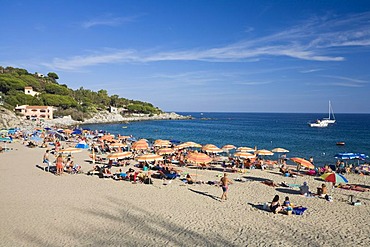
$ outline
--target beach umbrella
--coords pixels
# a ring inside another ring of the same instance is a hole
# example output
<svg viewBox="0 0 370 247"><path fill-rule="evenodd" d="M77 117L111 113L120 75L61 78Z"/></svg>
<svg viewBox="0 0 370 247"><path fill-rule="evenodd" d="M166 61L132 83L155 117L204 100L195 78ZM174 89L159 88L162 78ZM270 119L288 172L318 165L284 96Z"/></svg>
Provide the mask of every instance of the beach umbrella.
<svg viewBox="0 0 370 247"><path fill-rule="evenodd" d="M348 183L348 179L343 176L343 175L333 172L331 173L327 173L323 174L320 178L324 179L325 181L330 182L337 184L344 183Z"/></svg>
<svg viewBox="0 0 370 247"><path fill-rule="evenodd" d="M163 160L163 157L159 155L155 154L145 154L143 155L142 155L136 158L137 161L142 162L147 162L159 160Z"/></svg>
<svg viewBox="0 0 370 247"><path fill-rule="evenodd" d="M236 157L247 159L255 158L255 155L251 153L242 152L238 152L233 155Z"/></svg>
<svg viewBox="0 0 370 247"><path fill-rule="evenodd" d="M67 148L59 150L59 153L65 154L69 154L81 152L83 150L79 148L68 147L70 148Z"/></svg>
<svg viewBox="0 0 370 247"><path fill-rule="evenodd" d="M217 147L213 147L209 146L209 147L202 148L202 151L209 153L221 153L225 151Z"/></svg>
<svg viewBox="0 0 370 247"><path fill-rule="evenodd" d="M119 136L118 139L121 140L123 139L126 140L132 137L128 136Z"/></svg>
<svg viewBox="0 0 370 247"><path fill-rule="evenodd" d="M162 148L158 150L157 149L157 154L160 155L166 155L171 154L175 152L175 150L171 148Z"/></svg>
<svg viewBox="0 0 370 247"><path fill-rule="evenodd" d="M257 155L268 156L273 155L273 152L270 151L265 149L263 149L255 151L256 156Z"/></svg>
<svg viewBox="0 0 370 247"><path fill-rule="evenodd" d="M111 148L121 148L129 146L127 144L119 143L113 143L109 145Z"/></svg>
<svg viewBox="0 0 370 247"><path fill-rule="evenodd" d="M34 135L29 139L36 142L41 142L44 140L42 138L36 135Z"/></svg>
<svg viewBox="0 0 370 247"><path fill-rule="evenodd" d="M112 153L108 155L107 154L107 158L111 160L114 159L121 159L128 158L132 156L132 153L130 152L119 152L115 153Z"/></svg>
<svg viewBox="0 0 370 247"><path fill-rule="evenodd" d="M277 153L288 153L289 151L289 150L282 148L275 148L271 150L272 152Z"/></svg>
<svg viewBox="0 0 370 247"><path fill-rule="evenodd" d="M300 164L300 165L309 169L313 169L315 168L313 164L309 161L302 158L296 157L291 158L289 159L296 163Z"/></svg>
<svg viewBox="0 0 370 247"><path fill-rule="evenodd" d="M236 149L236 146L229 144L225 145L221 148L224 150L227 150Z"/></svg>
<svg viewBox="0 0 370 247"><path fill-rule="evenodd" d="M182 144L178 144L180 145L175 146L175 149L184 149L189 147L184 143Z"/></svg>
<svg viewBox="0 0 370 247"><path fill-rule="evenodd" d="M213 159L206 154L202 153L194 152L187 154L187 161L191 163L195 163L197 166L198 167L198 164L207 164L213 161ZM197 178L198 169L196 169L196 180Z"/></svg>
<svg viewBox="0 0 370 247"><path fill-rule="evenodd" d="M339 153L334 156L337 159L343 160L360 159L366 159L368 156L364 154L360 153Z"/></svg>
<svg viewBox="0 0 370 247"><path fill-rule="evenodd" d="M207 144L203 146L202 149L203 150L205 148L218 148L216 145L212 144Z"/></svg>
<svg viewBox="0 0 370 247"><path fill-rule="evenodd" d="M203 146L199 144L194 142L189 141L189 142L182 143L188 147L196 148L200 148Z"/></svg>
<svg viewBox="0 0 370 247"><path fill-rule="evenodd" d="M145 141L140 141L140 140L132 144L131 149L136 150L145 150L149 149L149 146L147 142Z"/></svg>
<svg viewBox="0 0 370 247"><path fill-rule="evenodd" d="M241 147L237 148L237 151L240 152L252 152L256 151L256 149L248 147Z"/></svg>
<svg viewBox="0 0 370 247"><path fill-rule="evenodd" d="M213 159L209 156L208 155L203 153L193 152L194 153L189 153L187 156L187 160L192 163L201 164L205 164L210 163Z"/></svg>
<svg viewBox="0 0 370 247"><path fill-rule="evenodd" d="M153 146L158 147L170 147L172 145L170 141L168 140L162 140L158 139L160 140L156 140L153 145Z"/></svg>

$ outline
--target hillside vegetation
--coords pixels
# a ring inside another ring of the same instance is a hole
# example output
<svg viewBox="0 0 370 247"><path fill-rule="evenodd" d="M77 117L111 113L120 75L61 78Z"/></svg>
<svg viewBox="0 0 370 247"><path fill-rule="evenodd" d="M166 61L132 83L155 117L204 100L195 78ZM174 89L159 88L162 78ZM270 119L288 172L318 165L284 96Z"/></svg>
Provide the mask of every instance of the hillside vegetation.
<svg viewBox="0 0 370 247"><path fill-rule="evenodd" d="M58 75L54 72L50 72L46 75L42 77L39 73L31 74L25 69L9 67L4 68L0 66L0 94L4 102L4 106L9 109L13 109L17 105L44 105L53 106L58 109L53 116L60 116L71 115L74 120L83 120L92 116L96 113L102 110L106 110L110 106L127 109L125 114L129 115L133 113L158 114L162 112L159 108L155 107L150 103L122 98L117 95L108 95L107 90L102 89L97 92L81 87L76 90L71 89L65 84L59 84L57 80L59 79ZM24 93L24 88L27 86L32 87L34 91L41 93L33 97Z"/></svg>

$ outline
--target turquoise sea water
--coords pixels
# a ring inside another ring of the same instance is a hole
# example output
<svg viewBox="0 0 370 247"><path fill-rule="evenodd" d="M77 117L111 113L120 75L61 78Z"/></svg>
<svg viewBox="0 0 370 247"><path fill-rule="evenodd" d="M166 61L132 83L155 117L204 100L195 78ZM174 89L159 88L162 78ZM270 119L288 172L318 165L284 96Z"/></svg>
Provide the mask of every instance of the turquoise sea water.
<svg viewBox="0 0 370 247"><path fill-rule="evenodd" d="M290 150L287 156L292 157L296 156L306 158L313 156L316 165L335 164L334 154L341 152L360 152L370 155L370 114L336 114L337 123L326 128L312 128L308 126L307 122L327 116L323 114L301 114L279 113L202 113L181 112L178 114L194 116L195 120L168 120L133 122L126 124L97 124L83 126L86 128L109 131L111 134L132 135L137 138L145 138L149 140L161 139L176 140L183 142L192 141L202 144L212 143L220 147L227 144L232 144L238 147L242 146L255 147L259 149L270 149L281 147ZM338 141L345 142L344 146L336 146Z"/></svg>

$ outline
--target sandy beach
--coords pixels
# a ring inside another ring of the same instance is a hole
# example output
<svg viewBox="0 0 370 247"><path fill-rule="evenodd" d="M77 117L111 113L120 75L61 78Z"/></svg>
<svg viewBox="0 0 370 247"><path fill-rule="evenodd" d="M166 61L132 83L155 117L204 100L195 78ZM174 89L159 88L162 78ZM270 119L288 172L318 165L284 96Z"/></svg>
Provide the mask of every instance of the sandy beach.
<svg viewBox="0 0 370 247"><path fill-rule="evenodd" d="M368 246L370 242L370 192L358 192L336 188L329 193L335 198L333 202L318 198L307 198L299 194L297 189L278 187L274 188L260 182L269 178L278 184L284 181L291 184L301 184L306 180L313 192L323 183L319 178L307 176L294 178L284 177L277 170L247 170L246 174L236 173L229 173L230 179L245 178L245 182L235 182L230 186L229 199L224 202L219 202L222 191L219 186L204 184L188 185L177 179L166 185L160 179L153 179L154 185L135 184L125 181L117 181L79 174L58 176L44 171L35 165L41 165L44 148L27 148L17 141L7 145L11 150L0 154L0 199L0 246L196 246ZM277 193L283 201L285 196L289 196L292 203L309 208L303 215L295 215L273 214L262 209L263 204L270 201ZM219 181L220 171L180 168L196 176L198 180L209 181ZM92 165L85 161L88 157L88 150L80 153L73 154L75 163L80 164L85 172L91 169ZM370 177L351 174L346 176L352 184L364 184L370 188ZM348 203L349 194L361 201L362 206L353 206Z"/></svg>

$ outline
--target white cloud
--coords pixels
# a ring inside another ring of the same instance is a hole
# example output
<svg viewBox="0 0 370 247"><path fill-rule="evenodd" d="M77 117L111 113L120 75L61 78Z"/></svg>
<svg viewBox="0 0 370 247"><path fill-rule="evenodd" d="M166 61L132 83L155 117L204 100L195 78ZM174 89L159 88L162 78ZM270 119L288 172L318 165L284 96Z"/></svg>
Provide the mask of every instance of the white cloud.
<svg viewBox="0 0 370 247"><path fill-rule="evenodd" d="M90 28L97 26L117 26L121 25L125 23L132 22L136 20L138 16L121 17L103 16L104 17L100 17L86 21L81 24L82 27L87 29Z"/></svg>
<svg viewBox="0 0 370 247"><path fill-rule="evenodd" d="M189 49L166 51L139 51L131 49L124 49L113 51L101 51L91 55L77 56L63 59L59 58L55 58L49 66L57 69L66 70L80 69L81 67L92 66L105 63L142 63L164 61L193 61L216 62L254 62L265 57L272 57L283 56L301 60L328 62L326 61L338 62L346 60L343 55L330 55L333 54L340 54L341 48L355 46L370 46L370 12L361 13L361 14L331 18L327 17L323 18L314 18L289 29L254 39L245 40L222 47L213 47L206 49ZM83 27L88 28L100 25L117 25L132 19L133 18L103 18L89 21L84 23Z"/></svg>

